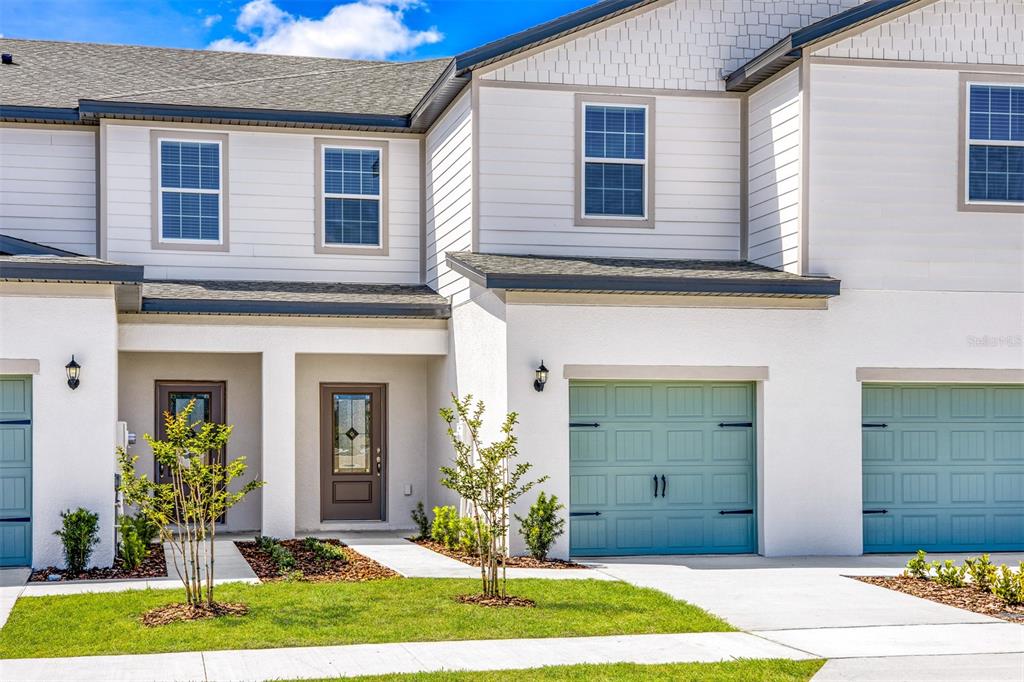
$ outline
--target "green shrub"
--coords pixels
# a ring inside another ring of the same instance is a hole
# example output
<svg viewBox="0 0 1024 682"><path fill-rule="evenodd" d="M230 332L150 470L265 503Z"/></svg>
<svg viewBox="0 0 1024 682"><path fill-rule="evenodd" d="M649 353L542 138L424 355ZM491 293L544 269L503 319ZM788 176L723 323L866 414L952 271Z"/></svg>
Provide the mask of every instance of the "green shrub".
<svg viewBox="0 0 1024 682"><path fill-rule="evenodd" d="M992 592L1009 606L1024 604L1024 562L1021 562L1019 570L1015 572L1009 567L1004 564L999 567L999 572L993 584Z"/></svg>
<svg viewBox="0 0 1024 682"><path fill-rule="evenodd" d="M313 553L315 561L323 562L340 561L347 562L347 558L343 550L340 546L324 542L314 537L308 537L303 540L303 544L306 549Z"/></svg>
<svg viewBox="0 0 1024 682"><path fill-rule="evenodd" d="M257 548L264 552L268 553L272 551L272 547L279 544L279 540L273 537L261 535L257 535L254 539Z"/></svg>
<svg viewBox="0 0 1024 682"><path fill-rule="evenodd" d="M997 568L990 560L990 554L984 554L977 558L969 558L965 559L965 566L973 584L977 588L987 592L991 591L997 576Z"/></svg>
<svg viewBox="0 0 1024 682"><path fill-rule="evenodd" d="M480 522L481 534L481 538L478 540L477 533L478 526L475 519L471 517L463 517L458 520L458 540L456 549L464 553L477 557L480 553L480 542L487 546L490 542L490 529L484 524Z"/></svg>
<svg viewBox="0 0 1024 682"><path fill-rule="evenodd" d="M948 559L943 562L936 561L931 564L935 568L936 582L949 587L963 587L965 583L966 566L957 566L954 560Z"/></svg>
<svg viewBox="0 0 1024 682"><path fill-rule="evenodd" d="M424 506L422 501L418 501L416 507L411 512L411 517L418 529L418 534L416 539L425 539L430 537L431 527L430 522L425 512Z"/></svg>
<svg viewBox="0 0 1024 682"><path fill-rule="evenodd" d="M457 509L453 506L433 507L434 520L431 527L430 536L432 540L443 544L450 549L457 549L459 542L459 519Z"/></svg>
<svg viewBox="0 0 1024 682"><path fill-rule="evenodd" d="M76 575L84 571L87 566L95 545L99 543L98 530L98 515L81 508L74 511L67 510L61 513L62 529L53 532L60 538L62 543L66 569L70 573Z"/></svg>
<svg viewBox="0 0 1024 682"><path fill-rule="evenodd" d="M918 550L915 557L909 560L904 571L904 575L915 578L921 579L925 579L929 578L932 566L926 559L926 552L923 550Z"/></svg>
<svg viewBox="0 0 1024 682"><path fill-rule="evenodd" d="M267 553L269 557L274 563L279 573L286 573L295 567L295 559L293 553L281 544L273 544Z"/></svg>
<svg viewBox="0 0 1024 682"><path fill-rule="evenodd" d="M539 560L545 560L549 550L555 539L564 533L565 520L558 517L558 511L565 508L554 494L549 498L541 491L536 502L532 505L525 519L517 515L515 517L521 524L520 532L532 556Z"/></svg>
<svg viewBox="0 0 1024 682"><path fill-rule="evenodd" d="M135 570L143 563L149 546L140 535L136 526L131 517L123 516L118 529L119 537L118 557L123 568L127 570Z"/></svg>

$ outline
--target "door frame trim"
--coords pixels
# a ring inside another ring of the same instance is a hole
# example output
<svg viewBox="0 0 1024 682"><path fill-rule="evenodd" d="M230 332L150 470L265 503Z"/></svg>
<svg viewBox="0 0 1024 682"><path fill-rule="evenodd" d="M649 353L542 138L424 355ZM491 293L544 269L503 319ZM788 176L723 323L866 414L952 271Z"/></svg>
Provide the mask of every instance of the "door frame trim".
<svg viewBox="0 0 1024 682"><path fill-rule="evenodd" d="M319 518L319 523L376 522L384 523L388 521L388 496L387 491L390 471L389 428L389 384L385 382L364 382L322 381L318 383L317 398L318 403L317 408L318 421L317 428L318 439L317 452L317 483ZM320 423L324 406L322 402L324 389L331 389L335 388L359 390L366 389L375 389L380 391L381 397L380 411L381 415L381 445L383 452L383 471L380 483L380 519L324 519L322 492L323 482L323 455L322 444L324 424Z"/></svg>

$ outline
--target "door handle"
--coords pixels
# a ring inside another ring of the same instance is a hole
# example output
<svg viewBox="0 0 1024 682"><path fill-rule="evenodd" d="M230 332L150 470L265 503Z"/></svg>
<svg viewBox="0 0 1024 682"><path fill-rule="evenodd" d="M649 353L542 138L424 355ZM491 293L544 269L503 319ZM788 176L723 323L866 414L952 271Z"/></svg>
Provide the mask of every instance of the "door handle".
<svg viewBox="0 0 1024 682"><path fill-rule="evenodd" d="M666 495L667 485L666 477L663 475L661 475L662 493L662 497L663 499Z"/></svg>
<svg viewBox="0 0 1024 682"><path fill-rule="evenodd" d="M653 475L654 489L654 498L658 498L658 479L657 475Z"/></svg>
<svg viewBox="0 0 1024 682"><path fill-rule="evenodd" d="M378 447L376 450L377 454L376 459L376 472L378 477L382 477L382 466L381 449Z"/></svg>

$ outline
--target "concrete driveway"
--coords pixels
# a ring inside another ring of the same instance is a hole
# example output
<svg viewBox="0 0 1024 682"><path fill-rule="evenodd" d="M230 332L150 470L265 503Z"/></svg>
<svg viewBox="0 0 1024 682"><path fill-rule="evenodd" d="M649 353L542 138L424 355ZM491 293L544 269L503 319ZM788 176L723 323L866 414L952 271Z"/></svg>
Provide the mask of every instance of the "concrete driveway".
<svg viewBox="0 0 1024 682"><path fill-rule="evenodd" d="M831 660L820 674L822 679L931 680L1024 680L1024 626L944 605L854 580L851 575L898 575L908 557L901 555L873 555L857 557L807 557L778 559L753 556L650 557L606 558L582 561L625 582L662 591L719 615L735 626L776 643ZM992 555L995 562L1017 566L1024 553ZM934 555L933 559L964 559L963 555Z"/></svg>

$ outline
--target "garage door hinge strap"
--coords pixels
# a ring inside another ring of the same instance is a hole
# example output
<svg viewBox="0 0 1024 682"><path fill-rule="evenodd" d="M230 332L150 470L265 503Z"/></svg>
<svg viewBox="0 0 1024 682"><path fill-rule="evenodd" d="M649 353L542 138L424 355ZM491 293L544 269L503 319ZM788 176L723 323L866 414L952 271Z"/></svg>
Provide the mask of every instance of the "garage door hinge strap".
<svg viewBox="0 0 1024 682"><path fill-rule="evenodd" d="M864 428L888 428L888 424L884 423L863 423L862 426Z"/></svg>
<svg viewBox="0 0 1024 682"><path fill-rule="evenodd" d="M7 518L0 518L0 522L30 522L30 517L9 517Z"/></svg>
<svg viewBox="0 0 1024 682"><path fill-rule="evenodd" d="M570 512L570 517L587 516L600 516L602 512L597 511L593 512Z"/></svg>
<svg viewBox="0 0 1024 682"><path fill-rule="evenodd" d="M723 422L718 424L718 428L733 427L752 427L752 422Z"/></svg>
<svg viewBox="0 0 1024 682"><path fill-rule="evenodd" d="M719 513L721 515L749 515L753 514L753 509L743 509L741 510L720 510Z"/></svg>
<svg viewBox="0 0 1024 682"><path fill-rule="evenodd" d="M30 425L32 420L25 419L20 420L0 420L0 424L15 425Z"/></svg>
<svg viewBox="0 0 1024 682"><path fill-rule="evenodd" d="M867 510L863 510L863 514L887 514L889 510L885 509L871 509Z"/></svg>
<svg viewBox="0 0 1024 682"><path fill-rule="evenodd" d="M601 425L598 423L571 423L569 425L571 428L576 427L587 427L596 428Z"/></svg>

